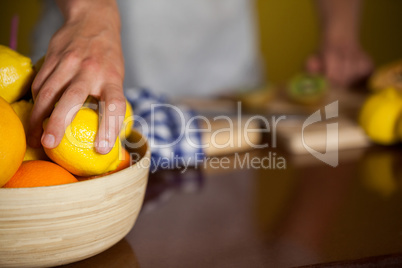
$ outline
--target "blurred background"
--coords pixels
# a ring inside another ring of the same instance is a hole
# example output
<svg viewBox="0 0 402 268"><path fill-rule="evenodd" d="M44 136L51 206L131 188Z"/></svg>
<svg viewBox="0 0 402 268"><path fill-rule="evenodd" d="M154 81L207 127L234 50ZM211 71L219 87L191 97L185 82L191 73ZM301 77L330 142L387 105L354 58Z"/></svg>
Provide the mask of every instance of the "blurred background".
<svg viewBox="0 0 402 268"><path fill-rule="evenodd" d="M274 0L256 0L256 10L258 17L261 50L269 80L275 83L282 83L302 68L305 58L317 48L319 37L319 28L317 15L315 8L314 1ZM401 28L395 26L402 24L400 20L400 13L402 9L402 0L365 0L362 19L361 39L363 46L373 58L376 65L380 65L396 59L402 58L402 35L394 30ZM2 7L0 11L0 44L8 44L11 18L15 14L19 14L20 20L18 42L18 51L26 55L30 54L30 34L41 11L41 1L34 1L15 0L11 1L2 1Z"/></svg>

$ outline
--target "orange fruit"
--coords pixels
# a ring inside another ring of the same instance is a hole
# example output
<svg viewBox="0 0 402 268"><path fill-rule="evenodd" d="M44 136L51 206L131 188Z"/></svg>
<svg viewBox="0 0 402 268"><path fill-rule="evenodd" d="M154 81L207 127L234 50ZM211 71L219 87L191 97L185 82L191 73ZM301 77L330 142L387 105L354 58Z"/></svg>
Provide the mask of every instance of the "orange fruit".
<svg viewBox="0 0 402 268"><path fill-rule="evenodd" d="M23 126L20 120L17 115L9 104L0 96L0 187L7 183L7 182L14 174L18 169L22 162L25 154L26 146L25 135Z"/></svg>
<svg viewBox="0 0 402 268"><path fill-rule="evenodd" d="M122 148L124 156L123 158L117 167L113 172L116 172L124 169L130 166L130 154L127 150L123 148L123 150Z"/></svg>
<svg viewBox="0 0 402 268"><path fill-rule="evenodd" d="M22 188L33 187L48 186L64 184L78 182L78 180L70 173L66 170L60 166L54 163L48 161L38 160L34 160L30 161L24 161L19 168L15 174L4 186L4 188Z"/></svg>

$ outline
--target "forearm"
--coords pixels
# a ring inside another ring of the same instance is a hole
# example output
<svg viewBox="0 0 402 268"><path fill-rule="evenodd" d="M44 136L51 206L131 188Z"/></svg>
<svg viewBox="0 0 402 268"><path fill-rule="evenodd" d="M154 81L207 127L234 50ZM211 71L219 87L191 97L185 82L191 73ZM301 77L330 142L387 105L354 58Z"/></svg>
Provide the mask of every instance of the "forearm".
<svg viewBox="0 0 402 268"><path fill-rule="evenodd" d="M333 84L343 86L349 86L356 82L360 81L369 75L373 66L370 57L365 53L360 44L359 39L360 17L362 0L316 0L321 21L321 40L318 51L307 60L307 70L312 73L320 73L325 75Z"/></svg>
<svg viewBox="0 0 402 268"><path fill-rule="evenodd" d="M322 36L323 42L328 42L341 41L358 43L360 14L362 4L362 0L316 0L319 11L321 23Z"/></svg>
<svg viewBox="0 0 402 268"><path fill-rule="evenodd" d="M117 4L115 0L55 0L60 9L67 23L72 23L86 19L96 20L100 23L105 22L111 27L116 27L117 30L120 31L120 18Z"/></svg>

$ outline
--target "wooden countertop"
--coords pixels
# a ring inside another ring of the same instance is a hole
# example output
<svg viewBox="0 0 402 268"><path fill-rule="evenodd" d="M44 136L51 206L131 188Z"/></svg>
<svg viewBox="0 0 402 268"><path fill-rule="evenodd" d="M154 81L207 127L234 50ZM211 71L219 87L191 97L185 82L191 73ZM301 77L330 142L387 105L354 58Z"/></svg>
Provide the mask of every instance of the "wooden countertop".
<svg viewBox="0 0 402 268"><path fill-rule="evenodd" d="M402 202L401 147L375 147L361 151L344 151L340 153L340 166L333 168L308 155L302 156L311 160L301 161L278 149L257 150L228 157L231 167L214 169L210 166L184 171L164 171L151 174L143 209L134 228L122 241L104 253L83 261L65 267L207 267L289 267L318 264L325 267L351 266L363 262L374 265L380 261L390 261L402 265ZM282 156L286 161L286 169L267 168L259 169L234 166L237 162L245 157L262 159L268 157L275 154L277 160ZM368 257L396 254L391 256L371 258Z"/></svg>

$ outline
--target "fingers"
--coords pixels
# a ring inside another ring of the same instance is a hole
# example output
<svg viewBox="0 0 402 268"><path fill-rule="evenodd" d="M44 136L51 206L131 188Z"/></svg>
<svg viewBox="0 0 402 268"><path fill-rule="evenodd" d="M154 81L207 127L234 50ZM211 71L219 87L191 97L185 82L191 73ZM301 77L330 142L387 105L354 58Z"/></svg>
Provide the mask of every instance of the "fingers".
<svg viewBox="0 0 402 268"><path fill-rule="evenodd" d="M51 113L53 109L55 104L60 97L61 91L51 87L47 87L40 91L39 92L34 105L29 123L29 127L28 144L32 147L36 148L40 146L40 138L42 134L43 124L43 120L48 117Z"/></svg>
<svg viewBox="0 0 402 268"><path fill-rule="evenodd" d="M350 77L353 77L350 62L345 59L344 55L340 55L332 53L328 53L323 56L315 55L309 57L306 63L306 68L309 73L316 74L322 74L326 76L334 85L344 86L348 84Z"/></svg>
<svg viewBox="0 0 402 268"><path fill-rule="evenodd" d="M97 136L101 138L98 148L100 153L108 153L113 146L124 118L125 108L125 100L121 86L116 86L119 82L113 83L108 83L111 80L117 81L116 77L122 82L122 77L110 75L104 80L105 76L101 74L99 62L89 58L77 63L77 59L70 56L59 63L49 75L43 83L39 77L36 87L41 84L40 89L34 87L33 91L35 102L34 108L32 113L29 127L30 131L28 142L32 147L39 147L41 142L44 147L51 149L57 147L64 135L66 127L70 124L76 113L85 101L88 95L101 96L106 103L106 107L100 124L104 129L103 134ZM42 131L43 120L51 114L49 121L43 134ZM53 109L53 108L59 99L58 105ZM107 86L101 86L107 83Z"/></svg>
<svg viewBox="0 0 402 268"><path fill-rule="evenodd" d="M333 84L341 86L344 83L345 75L343 67L343 62L341 59L343 56L337 53L327 53L325 56L324 60L325 66L325 75Z"/></svg>
<svg viewBox="0 0 402 268"><path fill-rule="evenodd" d="M125 99L123 94L122 87L114 84L110 84L105 86L101 98L105 104L100 107L101 120L95 144L98 153L105 154L109 152L113 147L117 138L119 135L121 126L124 120L125 110Z"/></svg>
<svg viewBox="0 0 402 268"><path fill-rule="evenodd" d="M313 55L309 57L306 62L306 68L309 73L315 74L319 74L323 72L323 68L322 64L321 59L318 55Z"/></svg>
<svg viewBox="0 0 402 268"><path fill-rule="evenodd" d="M36 77L32 85L32 94L35 101L38 94L41 89L49 87L56 88L60 88L60 85L64 85L77 73L79 65L80 59L72 53L64 53L57 64L57 60L53 59L56 57L49 56L46 58L43 66Z"/></svg>
<svg viewBox="0 0 402 268"><path fill-rule="evenodd" d="M361 49L353 48L346 48L330 47L322 50L321 55L322 71L330 82L335 85L345 87L349 86L363 78L368 76L372 69L372 64L370 59ZM311 66L307 66L309 70L314 69L315 61L318 59L311 59L306 63Z"/></svg>
<svg viewBox="0 0 402 268"><path fill-rule="evenodd" d="M343 76L340 82L342 87L346 87L352 84L358 75L356 69L356 62L353 55L350 55L350 56L344 59L343 60L342 62Z"/></svg>
<svg viewBox="0 0 402 268"><path fill-rule="evenodd" d="M84 102L88 95L103 97L108 106L113 103L116 107L114 111L105 110L108 115L117 115L124 114L124 98L121 86L108 86L105 92L102 85L119 85L123 83L124 71L124 63L122 57L119 29L111 26L108 20L99 20L99 15L95 14L94 16L86 16L85 20L66 20L65 24L55 34L50 41L46 58L32 85L32 94L35 102L29 125L30 137L27 142L34 146L39 146L41 141L46 148L53 148L57 146L64 135L65 129L74 116L75 112ZM102 141L107 142L113 145L120 125L111 125L111 131L108 129L109 125L103 123L107 130L102 137ZM49 116L49 121L42 136L42 121ZM119 20L108 10L107 14L112 14L111 22L116 19L117 25ZM55 102L59 103L55 108ZM107 21L109 23L101 23Z"/></svg>
<svg viewBox="0 0 402 268"><path fill-rule="evenodd" d="M34 100L35 100L42 86L48 77L54 70L57 65L58 61L54 60L50 58L52 57L46 56L45 60L41 68L35 78L33 82L31 87L32 89L32 95Z"/></svg>
<svg viewBox="0 0 402 268"><path fill-rule="evenodd" d="M43 133L41 141L43 146L50 149L58 146L62 139L64 135L66 127L70 124L78 111L87 98L90 87L83 82L75 82L70 85L64 92L60 99L60 100L50 116L49 121Z"/></svg>
<svg viewBox="0 0 402 268"><path fill-rule="evenodd" d="M368 77L372 72L374 68L374 65L371 59L365 55L364 54L361 58L360 56L358 63L356 67L357 72L360 77Z"/></svg>
<svg viewBox="0 0 402 268"><path fill-rule="evenodd" d="M32 112L29 127L29 133L28 144L34 147L40 147L40 139L42 132L42 124L44 119L49 116L53 109L55 104L62 94L64 89L76 72L76 68L73 61L70 56L70 59L60 62L50 74L50 68L54 65L51 60L49 64L44 64L44 68L40 71L35 79L35 85L32 86L32 90L33 98L35 101L34 107Z"/></svg>

